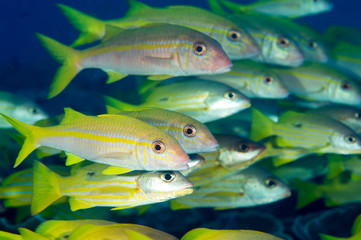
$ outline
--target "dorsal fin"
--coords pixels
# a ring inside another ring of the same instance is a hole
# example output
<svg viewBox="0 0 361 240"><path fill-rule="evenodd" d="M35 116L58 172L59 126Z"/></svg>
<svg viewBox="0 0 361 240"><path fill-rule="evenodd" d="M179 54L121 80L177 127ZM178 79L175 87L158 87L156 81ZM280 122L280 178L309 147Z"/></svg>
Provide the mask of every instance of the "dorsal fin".
<svg viewBox="0 0 361 240"><path fill-rule="evenodd" d="M127 1L129 5L129 9L127 13L127 15L137 14L138 13L142 11L147 9L151 9L152 8L148 5L142 2L141 2L134 0L129 0Z"/></svg>
<svg viewBox="0 0 361 240"><path fill-rule="evenodd" d="M105 24L105 30L104 35L102 39L102 42L104 42L112 38L121 32L125 30L124 29L120 28L119 27L107 24L106 26Z"/></svg>
<svg viewBox="0 0 361 240"><path fill-rule="evenodd" d="M70 108L64 108L64 110L65 114L63 119L60 124L63 125L61 124L66 124L71 122L75 120L83 117L85 116L87 116Z"/></svg>

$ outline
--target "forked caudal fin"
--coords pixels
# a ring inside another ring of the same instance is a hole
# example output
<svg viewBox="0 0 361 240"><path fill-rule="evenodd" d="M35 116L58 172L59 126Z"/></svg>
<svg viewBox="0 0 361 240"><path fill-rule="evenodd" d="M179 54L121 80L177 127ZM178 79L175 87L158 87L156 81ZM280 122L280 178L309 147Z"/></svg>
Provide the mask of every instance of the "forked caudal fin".
<svg viewBox="0 0 361 240"><path fill-rule="evenodd" d="M251 126L250 139L254 141L258 141L262 139L273 135L272 129L275 124L274 122L261 112L255 108L251 108L251 112L252 120Z"/></svg>
<svg viewBox="0 0 361 240"><path fill-rule="evenodd" d="M139 107L135 105L129 104L116 99L108 96L104 96L104 97L106 104L110 106L119 110L120 111L131 111L138 110L142 107Z"/></svg>

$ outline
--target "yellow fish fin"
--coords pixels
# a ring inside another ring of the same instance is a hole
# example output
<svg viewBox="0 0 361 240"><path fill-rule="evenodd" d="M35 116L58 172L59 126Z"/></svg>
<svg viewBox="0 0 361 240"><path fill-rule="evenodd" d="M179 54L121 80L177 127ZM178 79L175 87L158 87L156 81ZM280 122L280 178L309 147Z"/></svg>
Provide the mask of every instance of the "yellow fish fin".
<svg viewBox="0 0 361 240"><path fill-rule="evenodd" d="M321 240L346 240L350 238L343 238L335 237L320 233L319 236Z"/></svg>
<svg viewBox="0 0 361 240"><path fill-rule="evenodd" d="M329 154L328 157L328 172L326 176L326 179L330 180L334 178L343 172L345 169L343 162L345 161L345 157L340 155L333 154Z"/></svg>
<svg viewBox="0 0 361 240"><path fill-rule="evenodd" d="M65 124L73 122L73 121L81 118L85 116L85 115L72 109L68 107L66 108L64 108L64 113L65 113L64 117L60 123L61 124Z"/></svg>
<svg viewBox="0 0 361 240"><path fill-rule="evenodd" d="M107 105L106 104L106 109L108 114L119 114L121 111L114 107Z"/></svg>
<svg viewBox="0 0 361 240"><path fill-rule="evenodd" d="M149 90L155 87L161 83L160 81L146 80L140 87L138 91L139 96L140 95L143 95L145 93Z"/></svg>
<svg viewBox="0 0 361 240"><path fill-rule="evenodd" d="M134 207L137 205L127 205L129 206L124 206L112 208L111 210L120 210Z"/></svg>
<svg viewBox="0 0 361 240"><path fill-rule="evenodd" d="M70 82L78 73L81 69L79 62L79 55L80 51L73 49L58 42L50 38L36 32L36 35L45 49L51 54L53 58L54 58L63 65L58 69L52 82L49 90L48 99L52 98L59 94Z"/></svg>
<svg viewBox="0 0 361 240"><path fill-rule="evenodd" d="M115 82L124 78L129 75L125 74L124 74L112 71L108 71L103 69L103 71L105 71L107 73L108 77L106 83L109 84Z"/></svg>
<svg viewBox="0 0 361 240"><path fill-rule="evenodd" d="M213 12L219 15L227 16L228 14L222 7L218 1L219 0L208 0L208 4L212 12Z"/></svg>
<svg viewBox="0 0 361 240"><path fill-rule="evenodd" d="M76 164L85 160L85 159L80 157L68 152L65 153L67 157L66 162L66 164L64 165L69 166L75 164Z"/></svg>
<svg viewBox="0 0 361 240"><path fill-rule="evenodd" d="M133 169L131 169L120 167L115 166L111 166L109 167L102 172L103 174L108 175L117 175L127 173L131 171L133 171Z"/></svg>
<svg viewBox="0 0 361 240"><path fill-rule="evenodd" d="M6 232L2 231L0 231L0 239L5 240L23 240L23 239L20 235Z"/></svg>
<svg viewBox="0 0 361 240"><path fill-rule="evenodd" d="M19 200L15 198L13 199L8 199L4 200L4 206L7 207L12 207L29 206L31 203L31 197L29 197L28 201L25 201L25 200L24 197L21 198L24 199L24 200Z"/></svg>
<svg viewBox="0 0 361 240"><path fill-rule="evenodd" d="M124 31L122 28L108 24L106 24L105 27L105 31L104 35L102 39L102 42L104 42L112 38L121 32Z"/></svg>
<svg viewBox="0 0 361 240"><path fill-rule="evenodd" d="M34 135L35 130L40 128L38 127L26 124L10 117L0 113L3 118L10 124L20 133L25 136L25 140L23 145L21 149L15 162L14 168L18 166L26 157L38 147L38 144L36 143L36 139Z"/></svg>
<svg viewBox="0 0 361 240"><path fill-rule="evenodd" d="M192 208L191 206L178 202L176 199L174 199L170 201L170 206L172 210L187 209Z"/></svg>
<svg viewBox="0 0 361 240"><path fill-rule="evenodd" d="M164 80L175 77L176 76L170 75L150 75L152 76L148 76L147 79L150 80L157 80L159 81Z"/></svg>
<svg viewBox="0 0 361 240"><path fill-rule="evenodd" d="M123 230L129 238L129 239L146 240L152 240L152 238L150 238L147 236L135 231L130 229L124 228Z"/></svg>
<svg viewBox="0 0 361 240"><path fill-rule="evenodd" d="M126 103L114 98L108 96L104 96L104 97L106 104L110 106L120 110L121 111L133 111L138 109L141 107L138 107L138 106Z"/></svg>
<svg viewBox="0 0 361 240"><path fill-rule="evenodd" d="M294 180L294 185L298 191L297 194L297 202L296 209L300 209L304 207L313 202L319 198L322 197L322 193L319 191L317 191L317 185L312 183L306 182L300 180L296 180L295 182Z"/></svg>
<svg viewBox="0 0 361 240"><path fill-rule="evenodd" d="M20 228L18 229L20 233L23 240L49 240L48 238L41 235L25 228Z"/></svg>
<svg viewBox="0 0 361 240"><path fill-rule="evenodd" d="M90 204L73 197L70 197L69 200L69 204L72 211L75 211L81 209L85 209L94 207L95 206L91 205Z"/></svg>
<svg viewBox="0 0 361 240"><path fill-rule="evenodd" d="M133 15L133 14L137 15L140 12L151 8L150 6L144 3L134 0L128 0L129 8L128 13L127 11L126 16Z"/></svg>
<svg viewBox="0 0 361 240"><path fill-rule="evenodd" d="M32 216L40 212L57 200L62 197L60 190L59 182L61 177L52 171L44 165L38 161L35 161L33 168L33 189L31 205L31 210Z"/></svg>
<svg viewBox="0 0 361 240"><path fill-rule="evenodd" d="M93 42L102 38L105 32L105 22L83 13L79 11L65 5L61 4L56 4L61 10L62 12L74 27L80 31L81 33L77 39L73 42L71 46L74 47Z"/></svg>
<svg viewBox="0 0 361 240"><path fill-rule="evenodd" d="M272 158L272 161L273 165L277 167L288 163L293 161L297 159L291 158L285 158L281 156L279 156L277 157Z"/></svg>
<svg viewBox="0 0 361 240"><path fill-rule="evenodd" d="M251 126L250 139L254 141L258 141L265 138L270 136L273 135L273 128L275 124L274 122L261 112L255 108L251 108L251 112L252 120Z"/></svg>

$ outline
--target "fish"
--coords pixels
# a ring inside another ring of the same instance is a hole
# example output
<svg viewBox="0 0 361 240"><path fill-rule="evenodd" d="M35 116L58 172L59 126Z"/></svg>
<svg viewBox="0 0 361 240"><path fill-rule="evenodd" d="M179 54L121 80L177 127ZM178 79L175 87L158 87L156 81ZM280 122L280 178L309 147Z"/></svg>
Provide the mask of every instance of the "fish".
<svg viewBox="0 0 361 240"><path fill-rule="evenodd" d="M358 215L355 219L354 223L351 229L351 234L352 236L348 238L342 237L336 237L328 235L321 233L319 235L320 239L323 240L355 240L361 238L361 215Z"/></svg>
<svg viewBox="0 0 361 240"><path fill-rule="evenodd" d="M348 126L352 129L357 133L360 134L361 132L361 109L358 107L347 105L333 104L331 105L327 105L314 109L309 110L308 112L325 115L341 122Z"/></svg>
<svg viewBox="0 0 361 240"><path fill-rule="evenodd" d="M217 141L204 124L184 114L177 112L159 108L153 108L136 111L120 111L109 106L107 108L109 114L119 114L135 118L155 126L176 139L184 151L188 154L192 154L204 152L211 152L216 151L218 145Z"/></svg>
<svg viewBox="0 0 361 240"><path fill-rule="evenodd" d="M0 91L0 112L7 115L20 120L28 124L33 124L38 121L45 119L49 117L47 113L39 106L31 100L27 98L10 92ZM4 120L5 119L0 118L0 129L5 129L12 128L12 126Z"/></svg>
<svg viewBox="0 0 361 240"><path fill-rule="evenodd" d="M4 207L10 207L29 206L31 203L31 198L33 186L33 179L32 168L16 172L7 177L2 181L2 185L0 188L0 199L4 199ZM69 172L67 168L63 166L53 165L49 167L54 171L59 174L65 175L69 175ZM57 201L57 203L65 202L65 197Z"/></svg>
<svg viewBox="0 0 361 240"><path fill-rule="evenodd" d="M70 177L62 177L53 172L40 162L36 161L34 165L33 191L32 195L31 212L34 215L40 212L62 196L68 196L70 207L72 211L94 207L113 207L112 210L116 210L154 203L166 201L170 199L189 194L193 192L193 184L180 173L171 171L152 172L148 172L118 175L105 175L101 173L108 167L105 165L95 163L84 167L78 168Z"/></svg>
<svg viewBox="0 0 361 240"><path fill-rule="evenodd" d="M248 60L239 61L233 62L233 66L231 71L226 73L221 74L211 75L198 76L198 78L219 82L223 83L232 87L238 90L248 98L259 98L280 99L285 98L289 95L289 91L283 83L277 73L272 70L267 66L253 61Z"/></svg>
<svg viewBox="0 0 361 240"><path fill-rule="evenodd" d="M71 46L77 46L92 42L103 38L106 33L106 25L129 29L142 27L149 24L166 23L187 27L203 33L214 39L220 43L230 59L243 59L252 57L258 54L259 50L258 46L246 30L238 26L231 21L227 19L200 8L192 6L170 6L163 8L156 8L135 0L128 0L130 8L124 17L117 19L105 20L100 20L71 8L61 4L56 4L73 26L81 32L81 33Z"/></svg>
<svg viewBox="0 0 361 240"><path fill-rule="evenodd" d="M351 129L342 123L322 115L299 113L298 112L288 111L280 116L278 123L272 121L259 111L253 108L252 111L252 120L250 139L256 141L275 135L276 137L276 145L282 147L298 147L306 149L316 153L359 154L361 151L361 140L357 134Z"/></svg>
<svg viewBox="0 0 361 240"><path fill-rule="evenodd" d="M157 24L135 29L110 29L108 34L104 37L102 42L95 46L82 50L77 50L66 46L50 38L38 33L36 34L40 42L55 60L63 65L57 70L49 91L48 98L52 98L59 94L81 70L88 68L100 68L108 74L107 84L120 80L128 75L153 75L148 79L157 80L162 80L176 76L187 76L192 75L221 73L229 71L232 65L231 61L226 54L221 46L217 41L198 31L181 26L166 24Z"/></svg>
<svg viewBox="0 0 361 240"><path fill-rule="evenodd" d="M15 168L34 150L38 147L43 146L60 149L65 151L67 156L67 161L66 165L71 165L82 161L86 159L92 161L111 165L124 168L124 173L133 170L160 170L164 169L171 170L184 170L188 168L189 157L183 150L176 140L159 129L144 122L133 118L121 115L88 116L65 107L65 116L60 125L43 128L25 124L5 115L1 115L23 135L26 136L24 144L15 162Z"/></svg>
<svg viewBox="0 0 361 240"><path fill-rule="evenodd" d="M290 196L291 195L290 188L279 179L272 174L260 168L253 166L239 172L236 174L224 179L205 185L195 187L194 192L190 195L171 200L171 209L173 210L202 207L210 207L219 210L253 206L271 203Z"/></svg>
<svg viewBox="0 0 361 240"><path fill-rule="evenodd" d="M358 181L356 180L361 180L361 160L359 155L354 155L343 157L345 156L336 155L332 154L334 155L328 155L328 172L326 175L326 179L329 180L333 179L337 177L346 171L350 172L350 176L351 180Z"/></svg>
<svg viewBox="0 0 361 240"><path fill-rule="evenodd" d="M182 238L182 240L197 240L220 239L224 239L243 240L247 239L251 240L282 240L282 239L272 235L265 233L257 231L249 230L218 230L203 228L196 228L186 233Z"/></svg>
<svg viewBox="0 0 361 240"><path fill-rule="evenodd" d="M250 106L250 100L237 90L224 84L210 81L190 79L180 82L176 82L166 85L150 88L146 93L142 95L142 103L138 105L129 104L110 97L105 97L106 104L122 111L129 111L140 110L146 108L154 107L161 108L182 113L191 117L203 123L217 120L228 116L243 110Z"/></svg>
<svg viewBox="0 0 361 240"><path fill-rule="evenodd" d="M252 60L264 63L285 66L296 67L302 65L305 60L305 56L295 40L283 29L272 23L272 19L265 19L258 14L244 14L240 15L231 15L230 19L240 26L246 28L251 35L259 46L260 50L260 54L250 59Z"/></svg>
<svg viewBox="0 0 361 240"><path fill-rule="evenodd" d="M20 233L20 235L6 232L2 231L0 231L0 236L2 240L35 240L33 239L40 240L49 240L49 239L44 237L25 228L19 228L18 230Z"/></svg>
<svg viewBox="0 0 361 240"><path fill-rule="evenodd" d="M234 12L240 13L249 12L253 11L268 15L284 17L291 18L297 18L317 14L329 11L333 9L333 4L328 0L302 0L298 1L288 0L261 0L255 1L249 4L245 5L226 0L218 1L228 9Z"/></svg>
<svg viewBox="0 0 361 240"><path fill-rule="evenodd" d="M358 80L324 64L318 63L312 63L310 62L300 67L294 68L272 68L280 77L283 82L293 95L303 99L315 101L323 101L357 106L361 104L361 86Z"/></svg>

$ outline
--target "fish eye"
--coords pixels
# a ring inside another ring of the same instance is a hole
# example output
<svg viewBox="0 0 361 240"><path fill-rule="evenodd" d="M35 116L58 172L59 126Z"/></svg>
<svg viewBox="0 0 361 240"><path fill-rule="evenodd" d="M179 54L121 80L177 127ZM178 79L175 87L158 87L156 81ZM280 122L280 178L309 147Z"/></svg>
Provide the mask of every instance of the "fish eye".
<svg viewBox="0 0 361 240"><path fill-rule="evenodd" d="M175 179L175 175L174 172L165 172L160 175L162 176L160 176L163 181L168 183L173 181Z"/></svg>
<svg viewBox="0 0 361 240"><path fill-rule="evenodd" d="M269 84L273 82L273 78L269 76L265 76L264 81L266 84Z"/></svg>
<svg viewBox="0 0 361 240"><path fill-rule="evenodd" d="M152 145L152 149L154 152L159 154L164 152L165 150L165 146L163 142L159 140L157 140L153 142Z"/></svg>
<svg viewBox="0 0 361 240"><path fill-rule="evenodd" d="M241 152L248 152L250 149L249 145L244 143L242 143L238 145L238 150Z"/></svg>
<svg viewBox="0 0 361 240"><path fill-rule="evenodd" d="M268 178L265 180L265 184L267 188L274 188L278 185L275 179L273 178Z"/></svg>
<svg viewBox="0 0 361 240"><path fill-rule="evenodd" d="M356 138L353 136L346 136L345 139L346 142L349 143L355 143L356 142Z"/></svg>
<svg viewBox="0 0 361 240"><path fill-rule="evenodd" d="M309 47L312 49L316 49L318 45L317 44L316 42L312 41L310 42L309 43Z"/></svg>
<svg viewBox="0 0 361 240"><path fill-rule="evenodd" d="M240 35L241 35L239 32L235 31L230 31L228 35L228 38L232 41L238 41L240 39Z"/></svg>
<svg viewBox="0 0 361 240"><path fill-rule="evenodd" d="M201 42L196 42L198 43L195 43L193 47L193 51L196 55L201 56L205 54L207 50L206 46L205 44Z"/></svg>
<svg viewBox="0 0 361 240"><path fill-rule="evenodd" d="M350 88L350 84L346 82L342 83L341 88L345 90L351 89Z"/></svg>
<svg viewBox="0 0 361 240"><path fill-rule="evenodd" d="M37 114L39 111L37 108L33 107L32 107L29 109L30 113Z"/></svg>
<svg viewBox="0 0 361 240"><path fill-rule="evenodd" d="M224 97L227 99L233 100L236 99L237 95L235 92L231 91L227 91L226 93L225 91Z"/></svg>
<svg viewBox="0 0 361 240"><path fill-rule="evenodd" d="M277 41L278 46L282 48L288 47L289 45L289 40L285 38L281 37L279 37Z"/></svg>
<svg viewBox="0 0 361 240"><path fill-rule="evenodd" d="M196 134L196 128L192 125L186 125L183 130L184 135L188 137L194 137Z"/></svg>
<svg viewBox="0 0 361 240"><path fill-rule="evenodd" d="M356 119L361 119L361 113L360 112L356 112L354 115Z"/></svg>

